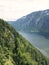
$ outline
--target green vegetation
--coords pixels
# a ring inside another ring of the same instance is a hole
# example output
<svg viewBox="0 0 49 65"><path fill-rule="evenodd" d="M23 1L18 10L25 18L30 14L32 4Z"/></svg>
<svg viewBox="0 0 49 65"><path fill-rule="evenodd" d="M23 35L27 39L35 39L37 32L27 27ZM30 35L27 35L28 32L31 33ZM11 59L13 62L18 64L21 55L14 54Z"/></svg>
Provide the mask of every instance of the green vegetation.
<svg viewBox="0 0 49 65"><path fill-rule="evenodd" d="M39 52L41 51L39 51L35 48L24 38L17 32L14 30L12 26L11 26L6 22L0 19L0 65L49 65L49 59L47 58L43 55L41 55L43 54Z"/></svg>

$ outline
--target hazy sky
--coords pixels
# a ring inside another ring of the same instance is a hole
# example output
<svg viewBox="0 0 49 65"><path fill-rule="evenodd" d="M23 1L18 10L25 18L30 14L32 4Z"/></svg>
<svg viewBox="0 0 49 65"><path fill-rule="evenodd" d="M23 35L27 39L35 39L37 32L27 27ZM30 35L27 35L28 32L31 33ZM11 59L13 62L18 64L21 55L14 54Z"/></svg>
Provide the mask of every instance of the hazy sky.
<svg viewBox="0 0 49 65"><path fill-rule="evenodd" d="M15 20L25 15L34 11L42 10L47 9L49 9L49 0L0 0L0 18L3 18L5 20Z"/></svg>

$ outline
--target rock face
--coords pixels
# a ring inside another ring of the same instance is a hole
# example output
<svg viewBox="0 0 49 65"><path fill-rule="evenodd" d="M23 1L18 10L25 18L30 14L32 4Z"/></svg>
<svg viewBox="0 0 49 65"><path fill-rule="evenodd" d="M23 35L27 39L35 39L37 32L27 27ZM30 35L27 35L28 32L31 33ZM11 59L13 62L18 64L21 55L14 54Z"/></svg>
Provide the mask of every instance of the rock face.
<svg viewBox="0 0 49 65"><path fill-rule="evenodd" d="M47 10L34 12L23 17L22 17L16 21L11 22L13 21L9 21L9 22L16 30L26 32L37 32L42 35L46 37L47 38L49 38L49 9Z"/></svg>
<svg viewBox="0 0 49 65"><path fill-rule="evenodd" d="M35 48L24 38L17 32L16 32L14 28L6 22L4 20L0 19L0 65L49 65L49 59L45 57L42 53Z"/></svg>
<svg viewBox="0 0 49 65"><path fill-rule="evenodd" d="M49 37L49 9L47 10L34 12L23 17L12 23L10 22L8 23L12 24L15 29L20 31L29 32L33 31L34 32L39 32L43 35L48 36ZM43 33L44 33L45 34L43 34ZM48 35L47 34L48 32Z"/></svg>

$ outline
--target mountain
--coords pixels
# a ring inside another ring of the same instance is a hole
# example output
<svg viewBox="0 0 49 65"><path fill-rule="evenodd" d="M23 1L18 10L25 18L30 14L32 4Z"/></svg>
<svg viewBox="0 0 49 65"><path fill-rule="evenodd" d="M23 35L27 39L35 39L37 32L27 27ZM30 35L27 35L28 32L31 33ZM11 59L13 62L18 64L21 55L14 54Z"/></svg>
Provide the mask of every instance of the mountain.
<svg viewBox="0 0 49 65"><path fill-rule="evenodd" d="M17 32L16 32L14 28L5 21L1 19L0 20L0 65L49 65L49 59L47 58L39 51L33 46L24 38Z"/></svg>
<svg viewBox="0 0 49 65"><path fill-rule="evenodd" d="M13 21L9 21L9 22L15 29L19 31L30 32L39 32L39 34L41 34L45 36L49 37L49 9L47 10L41 11L37 11L29 14L25 16L24 16L17 20L12 22Z"/></svg>

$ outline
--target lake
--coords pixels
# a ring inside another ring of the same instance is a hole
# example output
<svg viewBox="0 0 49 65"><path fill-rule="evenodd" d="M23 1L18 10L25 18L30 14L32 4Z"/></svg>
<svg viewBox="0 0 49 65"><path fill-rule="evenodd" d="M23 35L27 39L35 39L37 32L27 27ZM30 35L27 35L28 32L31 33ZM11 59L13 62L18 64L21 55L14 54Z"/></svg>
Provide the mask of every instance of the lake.
<svg viewBox="0 0 49 65"><path fill-rule="evenodd" d="M30 43L42 52L45 56L49 57L49 39L48 39L41 35L35 32L19 32L22 36L26 38Z"/></svg>

